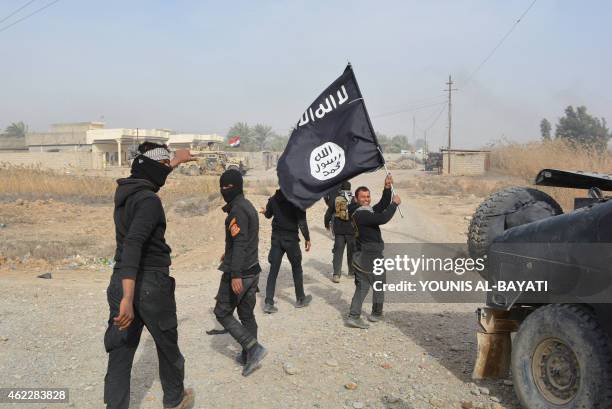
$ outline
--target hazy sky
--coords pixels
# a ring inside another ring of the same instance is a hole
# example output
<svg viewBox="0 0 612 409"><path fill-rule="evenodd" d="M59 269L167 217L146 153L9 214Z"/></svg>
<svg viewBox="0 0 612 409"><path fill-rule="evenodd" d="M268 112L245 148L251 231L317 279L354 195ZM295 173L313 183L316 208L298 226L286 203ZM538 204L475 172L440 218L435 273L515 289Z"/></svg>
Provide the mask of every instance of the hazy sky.
<svg viewBox="0 0 612 409"><path fill-rule="evenodd" d="M539 137L539 120L545 116L554 124L567 105L586 105L591 113L612 120L612 89L607 78L612 71L612 1L539 0L512 34L466 86L465 81L533 0L491 1L200 1L120 0L92 1L63 0L0 34L0 127L22 119L34 130L44 131L54 122L99 120L103 116L108 127L167 128L187 132L224 134L237 121L269 123L278 133L286 133L316 96L343 71L347 61L351 60L376 130L388 135L405 134L412 140L414 115L416 119L418 137L440 116L427 134L433 147L446 144L446 114L441 105L385 116L380 115L443 101L447 78L451 73L459 91L454 94L453 125L454 147L473 148L500 138L523 141ZM24 4L27 0L0 0L0 19ZM37 0L19 15L24 15L52 0ZM12 21L17 17L0 24L0 30Z"/></svg>

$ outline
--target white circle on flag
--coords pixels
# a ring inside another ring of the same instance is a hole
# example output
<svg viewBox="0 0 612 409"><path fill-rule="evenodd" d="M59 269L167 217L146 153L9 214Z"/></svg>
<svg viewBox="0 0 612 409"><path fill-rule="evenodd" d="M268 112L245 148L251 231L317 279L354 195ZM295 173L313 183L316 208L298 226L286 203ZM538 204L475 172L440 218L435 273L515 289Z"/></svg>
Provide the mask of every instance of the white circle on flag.
<svg viewBox="0 0 612 409"><path fill-rule="evenodd" d="M343 169L345 165L345 156L344 149L338 145L332 142L327 142L312 150L310 157L310 170L313 177L319 180L328 180L338 175Z"/></svg>

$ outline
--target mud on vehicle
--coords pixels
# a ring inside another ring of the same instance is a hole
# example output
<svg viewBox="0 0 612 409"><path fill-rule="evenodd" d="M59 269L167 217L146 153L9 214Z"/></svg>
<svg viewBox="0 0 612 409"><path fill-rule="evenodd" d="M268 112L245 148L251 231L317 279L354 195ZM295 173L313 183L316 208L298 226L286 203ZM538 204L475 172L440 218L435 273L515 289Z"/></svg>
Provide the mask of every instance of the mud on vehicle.
<svg viewBox="0 0 612 409"><path fill-rule="evenodd" d="M612 190L612 179L607 175L544 169L536 177L536 185L590 190L587 198L575 198L574 210L564 214L558 203L546 193L533 188L513 187L492 194L477 209L469 225L468 246L471 257L486 257L485 276L491 287L502 280L547 280L553 288L544 296L530 297L524 292L488 291L486 307L478 309L478 352L473 375L475 379L506 377L511 368L514 387L523 409L548 409L552 408L575 409L612 408L612 285L612 252L604 251L612 246L612 200L601 193Z"/></svg>

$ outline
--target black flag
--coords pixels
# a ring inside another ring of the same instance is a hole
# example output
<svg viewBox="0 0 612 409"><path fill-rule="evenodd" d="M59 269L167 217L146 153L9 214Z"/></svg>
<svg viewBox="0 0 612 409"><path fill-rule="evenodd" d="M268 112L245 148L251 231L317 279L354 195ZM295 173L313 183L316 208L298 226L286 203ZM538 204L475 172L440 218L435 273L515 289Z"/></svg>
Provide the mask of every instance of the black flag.
<svg viewBox="0 0 612 409"><path fill-rule="evenodd" d="M383 166L384 161L351 65L349 64L342 75L331 84L305 111L292 133L285 149L278 162L277 171L280 187L287 199L300 208L304 210L328 193L338 188L342 181L352 178L362 173L375 170Z"/></svg>

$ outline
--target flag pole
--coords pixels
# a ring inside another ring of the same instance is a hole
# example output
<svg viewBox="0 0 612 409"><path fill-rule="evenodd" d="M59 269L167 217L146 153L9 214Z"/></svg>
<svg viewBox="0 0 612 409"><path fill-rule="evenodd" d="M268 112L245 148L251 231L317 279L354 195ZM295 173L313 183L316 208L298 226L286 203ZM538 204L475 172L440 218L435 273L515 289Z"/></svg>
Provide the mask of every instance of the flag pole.
<svg viewBox="0 0 612 409"><path fill-rule="evenodd" d="M366 118L371 131L375 141L375 143L380 154L382 159L384 168L386 172L387 176L391 174L390 173L387 167L385 159L381 148L377 138L364 100L351 64L349 60L348 65L350 69L357 89L362 99L364 109ZM395 190L392 183L391 188L392 196L396 195L395 194ZM402 218L404 217L401 209L398 204L398 210Z"/></svg>
<svg viewBox="0 0 612 409"><path fill-rule="evenodd" d="M384 157L381 149L379 145L377 145L377 149L378 149L380 153L383 158L383 164L385 171L387 175L390 175L390 173L387 167L386 162L384 159ZM391 188L392 196L395 196L396 194L393 184L391 184ZM398 205L397 207L400 215L402 218L404 217L400 206Z"/></svg>

